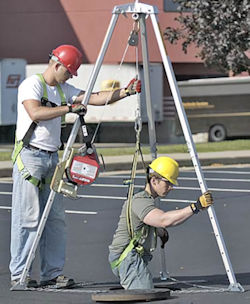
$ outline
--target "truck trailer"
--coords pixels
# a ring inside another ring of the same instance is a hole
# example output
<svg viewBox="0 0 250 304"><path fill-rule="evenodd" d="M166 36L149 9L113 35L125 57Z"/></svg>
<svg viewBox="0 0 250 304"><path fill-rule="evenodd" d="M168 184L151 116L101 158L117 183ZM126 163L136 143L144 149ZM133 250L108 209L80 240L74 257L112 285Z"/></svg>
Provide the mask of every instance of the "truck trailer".
<svg viewBox="0 0 250 304"><path fill-rule="evenodd" d="M208 133L209 142L210 141L216 142L225 140L226 138L241 137L250 137L250 77L224 77L220 78L197 79L178 82L178 85L191 130L192 134L203 133ZM176 114L176 135L178 136L182 134L181 128Z"/></svg>

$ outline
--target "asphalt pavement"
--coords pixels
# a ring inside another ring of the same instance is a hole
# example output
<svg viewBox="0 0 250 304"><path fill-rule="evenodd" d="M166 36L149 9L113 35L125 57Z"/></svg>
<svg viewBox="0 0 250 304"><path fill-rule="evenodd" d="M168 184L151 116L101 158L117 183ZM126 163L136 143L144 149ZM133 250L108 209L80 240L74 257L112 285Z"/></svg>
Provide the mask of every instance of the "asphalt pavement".
<svg viewBox="0 0 250 304"><path fill-rule="evenodd" d="M223 253L219 251L207 211L194 216L183 224L168 229L170 238L165 251L166 257L166 267L170 277L167 281L159 281L159 271L164 268L161 264L161 252L159 246L155 252L154 257L150 264L150 268L155 280L156 291L161 291L166 287L172 290L170 299L150 302L160 304L166 303L177 304L248 304L250 300L250 267L249 260L250 252L249 237L250 223L249 219L250 211L250 190L249 186L250 166L242 166L208 167L203 170L208 187L213 193L215 203L214 207L229 255L237 282L244 288L245 292L233 292L229 290L229 278L226 273L226 268L222 261ZM45 303L80 304L90 304L95 302L91 298L93 294L101 294L105 289L115 293L114 288L118 288L117 280L112 273L108 261L108 248L117 225L121 209L127 193L127 186L122 182L129 177L129 171L125 173L111 172L105 176L100 175L94 184L79 188L79 197L75 201L62 196L66 211L67 235L68 244L64 273L74 278L83 287L67 290L10 291L10 276L8 268L9 258L12 180L2 178L0 182L0 304L41 304ZM161 208L166 211L181 208L197 198L200 192L198 181L192 168L181 168L180 172L179 185L166 198L162 199ZM39 280L39 256L38 251L33 266L32 277ZM136 180L136 189L143 187L145 178L143 174L138 174Z"/></svg>

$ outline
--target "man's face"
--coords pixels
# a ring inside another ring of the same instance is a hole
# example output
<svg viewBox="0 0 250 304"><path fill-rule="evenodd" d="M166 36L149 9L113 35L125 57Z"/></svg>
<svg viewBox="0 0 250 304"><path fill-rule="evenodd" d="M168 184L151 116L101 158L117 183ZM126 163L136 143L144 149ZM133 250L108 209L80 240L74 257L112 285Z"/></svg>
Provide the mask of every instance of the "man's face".
<svg viewBox="0 0 250 304"><path fill-rule="evenodd" d="M73 75L68 71L66 67L65 67L61 64L57 64L56 75L56 79L58 83L64 83L69 79L73 77Z"/></svg>
<svg viewBox="0 0 250 304"><path fill-rule="evenodd" d="M156 192L159 197L163 197L167 195L173 188L174 185L170 182L167 180L163 178L155 178L154 187L154 191Z"/></svg>

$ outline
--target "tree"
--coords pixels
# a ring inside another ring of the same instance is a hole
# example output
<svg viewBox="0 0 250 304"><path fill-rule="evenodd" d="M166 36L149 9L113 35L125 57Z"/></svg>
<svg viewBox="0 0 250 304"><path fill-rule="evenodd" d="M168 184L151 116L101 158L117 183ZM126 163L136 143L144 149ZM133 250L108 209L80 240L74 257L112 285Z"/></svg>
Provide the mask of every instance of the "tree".
<svg viewBox="0 0 250 304"><path fill-rule="evenodd" d="M179 6L180 15L175 19L180 23L180 28L166 28L163 37L172 43L176 43L178 39L182 39L182 46L183 50L186 54L189 45L194 43L199 49L197 56L203 60L206 66L212 67L224 72L231 72L235 75L245 71L250 75L249 59L246 53L250 48L249 28L250 20L250 5L249 0L229 0L225 1L209 0L174 0Z"/></svg>

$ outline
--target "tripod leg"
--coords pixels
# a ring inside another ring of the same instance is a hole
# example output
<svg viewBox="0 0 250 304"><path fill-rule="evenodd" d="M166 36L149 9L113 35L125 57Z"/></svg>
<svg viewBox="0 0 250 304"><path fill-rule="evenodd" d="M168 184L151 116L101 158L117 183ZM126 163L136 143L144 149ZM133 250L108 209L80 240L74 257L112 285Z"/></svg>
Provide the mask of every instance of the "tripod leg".
<svg viewBox="0 0 250 304"><path fill-rule="evenodd" d="M161 260L161 265L160 278L163 282L164 281L168 280L169 276L167 271L166 268L165 250L164 248L160 248Z"/></svg>
<svg viewBox="0 0 250 304"><path fill-rule="evenodd" d="M157 156L156 143L156 136L155 127L154 116L152 110L151 94L150 89L149 65L148 49L147 42L147 36L145 18L145 14L141 14L139 22L140 22L141 40L142 51L143 63L144 76L145 94L147 110L148 123L148 127L149 139L152 157L154 160Z"/></svg>
<svg viewBox="0 0 250 304"><path fill-rule="evenodd" d="M160 51L165 70L169 83L173 97L184 135L188 148L200 186L202 194L207 191L207 186L203 174L194 143L192 137L191 131L189 125L184 108L182 102L173 70L172 65L168 56L167 55L158 23L155 15L151 14L150 16ZM216 239L220 252L225 268L230 284L229 290L233 291L242 291L244 290L236 280L235 276L229 256L224 241L215 212L214 207L210 206L207 210L209 215L209 218L213 228Z"/></svg>

